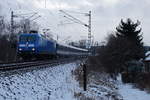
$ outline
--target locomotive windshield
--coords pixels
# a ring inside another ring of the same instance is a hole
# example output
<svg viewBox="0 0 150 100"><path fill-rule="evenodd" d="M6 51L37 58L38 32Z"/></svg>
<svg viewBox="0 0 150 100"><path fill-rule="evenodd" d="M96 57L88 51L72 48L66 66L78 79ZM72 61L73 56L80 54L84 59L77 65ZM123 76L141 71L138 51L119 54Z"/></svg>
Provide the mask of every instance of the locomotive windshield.
<svg viewBox="0 0 150 100"><path fill-rule="evenodd" d="M36 39L36 37L34 36L20 36L19 41L22 42L34 42Z"/></svg>

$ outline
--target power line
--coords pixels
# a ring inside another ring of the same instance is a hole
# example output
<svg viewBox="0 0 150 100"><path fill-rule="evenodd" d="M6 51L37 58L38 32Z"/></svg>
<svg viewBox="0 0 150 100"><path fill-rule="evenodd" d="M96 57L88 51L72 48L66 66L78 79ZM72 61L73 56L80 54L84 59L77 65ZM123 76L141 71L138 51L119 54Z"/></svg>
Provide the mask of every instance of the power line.
<svg viewBox="0 0 150 100"><path fill-rule="evenodd" d="M64 14L66 15L64 17L76 23L83 25L88 28L88 48L90 49L92 44L91 43L92 38L91 33L91 11L88 12L90 13L83 13L86 14L87 17L88 15L89 19L88 24L85 23L80 20L81 19L76 18L73 16L69 14L62 10L58 10Z"/></svg>
<svg viewBox="0 0 150 100"><path fill-rule="evenodd" d="M74 17L71 15L62 10L58 10L66 15L67 15L67 16L65 16L66 18L73 20L77 23L81 24L86 26L89 26L80 20ZM68 16L68 17L67 16Z"/></svg>
<svg viewBox="0 0 150 100"><path fill-rule="evenodd" d="M84 14L85 15L89 13L77 12L77 11L65 10L66 11L71 13L82 14L83 15Z"/></svg>
<svg viewBox="0 0 150 100"><path fill-rule="evenodd" d="M34 18L33 17L39 13L36 12L32 13L18 14L14 14L14 11L11 11L11 36L15 35L14 34L14 18L22 17L22 18L26 20L26 19L32 21L42 16L40 16L40 15ZM30 17L26 18L22 15L29 15L32 14ZM31 19L32 18L34 19Z"/></svg>
<svg viewBox="0 0 150 100"><path fill-rule="evenodd" d="M38 13L36 12L32 12L30 13L19 14L15 14L15 15L20 16L24 15L28 15Z"/></svg>

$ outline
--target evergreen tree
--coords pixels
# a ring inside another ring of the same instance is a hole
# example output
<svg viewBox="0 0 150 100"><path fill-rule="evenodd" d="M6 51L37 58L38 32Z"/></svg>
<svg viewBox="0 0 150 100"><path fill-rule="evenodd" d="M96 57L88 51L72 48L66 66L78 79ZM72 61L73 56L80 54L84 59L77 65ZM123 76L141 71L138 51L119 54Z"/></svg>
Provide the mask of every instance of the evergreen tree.
<svg viewBox="0 0 150 100"><path fill-rule="evenodd" d="M131 19L128 18L126 22L125 23L122 19L120 25L115 29L117 30L116 35L118 39L120 46L119 48L122 49L121 52L124 53L125 60L139 60L139 59L144 57L144 49L142 40L143 38L141 32L140 34L141 30L141 27L139 30L137 29L140 24L140 23L138 20L135 24Z"/></svg>

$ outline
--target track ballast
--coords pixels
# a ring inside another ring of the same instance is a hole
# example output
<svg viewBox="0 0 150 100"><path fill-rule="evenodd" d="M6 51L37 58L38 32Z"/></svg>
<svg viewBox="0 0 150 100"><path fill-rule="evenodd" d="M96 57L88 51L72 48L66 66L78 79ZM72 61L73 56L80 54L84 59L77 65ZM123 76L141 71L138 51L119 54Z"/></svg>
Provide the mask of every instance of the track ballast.
<svg viewBox="0 0 150 100"><path fill-rule="evenodd" d="M15 63L16 62L10 63L6 63L0 64L0 71L5 71L19 69L28 68L33 67L37 67L41 66L39 67L46 65L50 65L50 66L62 64L73 61L78 59L80 58L62 58L64 59L60 58L62 59L52 60L48 60L36 61L32 62L34 61L30 62L21 62L17 63L19 62Z"/></svg>

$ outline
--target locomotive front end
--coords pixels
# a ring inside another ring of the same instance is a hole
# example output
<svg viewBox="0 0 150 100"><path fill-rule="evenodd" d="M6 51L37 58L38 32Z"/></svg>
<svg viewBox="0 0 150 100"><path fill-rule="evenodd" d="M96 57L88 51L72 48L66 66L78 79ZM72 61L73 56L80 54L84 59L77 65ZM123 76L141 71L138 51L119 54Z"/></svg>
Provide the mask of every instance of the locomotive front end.
<svg viewBox="0 0 150 100"><path fill-rule="evenodd" d="M33 54L36 54L36 48L37 40L37 36L34 34L22 34L19 36L18 49L17 47L18 55L22 57L26 57L32 55L33 57Z"/></svg>

